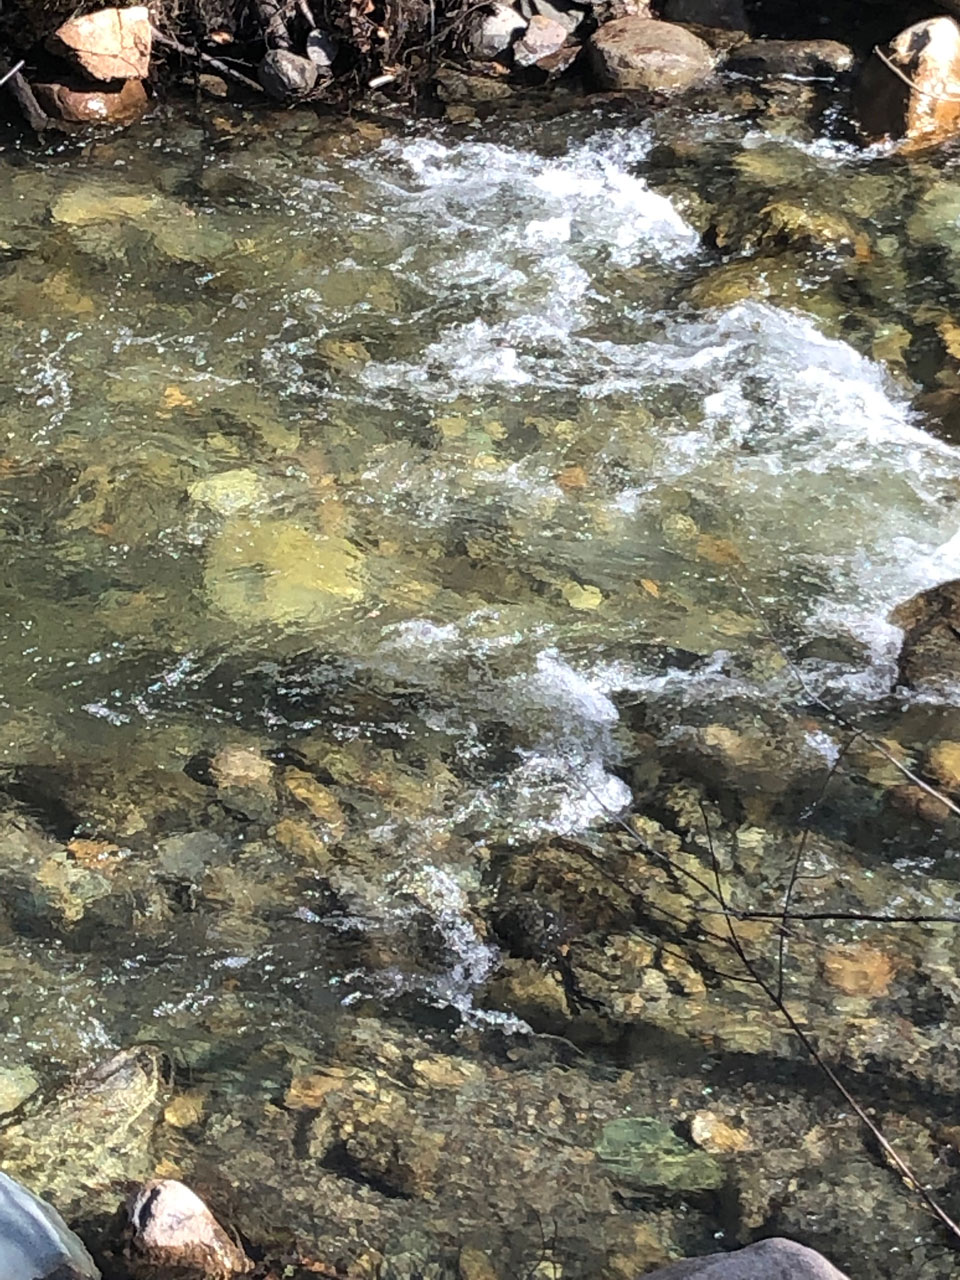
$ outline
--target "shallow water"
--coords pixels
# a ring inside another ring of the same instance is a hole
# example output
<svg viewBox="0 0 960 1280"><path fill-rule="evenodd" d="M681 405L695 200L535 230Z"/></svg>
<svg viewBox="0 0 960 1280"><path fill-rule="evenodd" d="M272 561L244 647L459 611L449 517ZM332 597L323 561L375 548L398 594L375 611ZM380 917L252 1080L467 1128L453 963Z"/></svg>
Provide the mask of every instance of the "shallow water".
<svg viewBox="0 0 960 1280"><path fill-rule="evenodd" d="M956 391L960 189L951 157L911 164L856 150L741 94L723 113L585 108L550 118L515 113L468 125L329 125L310 116L164 115L124 135L39 158L8 149L2 201L2 695L5 1053L44 1088L136 1041L157 1042L208 1095L209 1121L159 1136L158 1164L188 1173L216 1162L233 1185L227 1117L244 1115L246 1153L279 1188L268 1120L310 1060L386 1072L419 1043L468 1062L504 1100L516 1083L489 1084L503 1062L558 1034L588 1056L566 1072L580 1131L564 1139L593 1156L605 1120L642 1104L683 1129L722 1076L725 1106L745 1112L785 1069L794 1091L756 1121L757 1148L778 1151L793 1131L792 1189L737 1214L711 1200L712 1184L581 1197L567 1243L540 1244L556 1274L622 1276L672 1253L775 1229L812 1238L858 1276L856 1230L834 1208L845 1184L871 1220L872 1275L910 1233L917 1275L949 1275L941 1238L853 1130L825 1155L838 1117L765 1006L715 977L716 957L655 884L667 840L703 861L701 801L711 817L739 906L777 904L802 818L815 798L809 870L849 905L954 910L955 834L888 807L901 777L854 753L826 796L819 793L846 737L812 694L875 728L920 769L930 742L959 736L952 699L893 694L900 634L888 614L914 592L960 574L960 469L948 429L916 405L920 393ZM894 941L837 925L797 942L796 997L881 1111L931 1128L930 1185L953 1192L953 930L916 929ZM434 1203L440 1192L360 1152L342 1134L317 1156L339 1191L362 1185L349 1246L324 1222L310 1248L353 1259L379 1249L386 1275L449 1274L484 1220L469 1178L411 1245L376 1195ZM564 857L588 848L641 890L632 922L596 888L564 888ZM532 1161L554 1096L554 1059L525 1067ZM534 1217L566 1201L520 1192L504 1231L537 1242ZM896 955L885 980L839 972L863 939ZM642 872L616 819L633 814L654 851ZM532 1261L501 1243L488 1249L495 1275L528 1274ZM310 1236L302 1221L286 1227L280 1193L262 1206L277 1238ZM509 1201L515 1151L489 1176ZM707 986L670 959L688 943ZM254 1214L247 1238L271 1235ZM655 920L649 956L637 940Z"/></svg>

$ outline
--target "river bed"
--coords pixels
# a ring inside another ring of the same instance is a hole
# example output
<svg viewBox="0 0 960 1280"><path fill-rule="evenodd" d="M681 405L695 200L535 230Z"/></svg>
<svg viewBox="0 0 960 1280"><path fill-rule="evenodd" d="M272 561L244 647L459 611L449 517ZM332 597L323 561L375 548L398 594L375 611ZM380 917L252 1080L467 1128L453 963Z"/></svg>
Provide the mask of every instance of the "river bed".
<svg viewBox="0 0 960 1280"><path fill-rule="evenodd" d="M896 758L947 785L960 718L952 691L918 694L897 686L897 603L960 572L960 473L951 412L960 384L960 172L950 152L907 161L850 143L839 104L806 88L768 95L734 81L718 95L653 112L620 101L513 103L466 122L319 121L310 113L163 110L136 130L37 156L7 145L0 205L3 574L0 580L2 867L0 1159L10 1168L32 1107L119 1050L156 1045L166 1062L135 1170L183 1176L225 1206L255 1254L349 1276L629 1280L662 1260L780 1232L820 1247L853 1277L953 1275L947 1240L851 1119L719 937L714 870L738 910L777 911L804 837L796 901L813 910L957 914L956 820L925 807L888 759L829 716L819 699L877 735ZM828 923L793 929L782 969L789 1007L951 1212L959 1201L956 928ZM94 1238L114 1184L93 1192L56 1137L33 1144L32 1180ZM749 919L740 932L760 973L779 981L775 924Z"/></svg>

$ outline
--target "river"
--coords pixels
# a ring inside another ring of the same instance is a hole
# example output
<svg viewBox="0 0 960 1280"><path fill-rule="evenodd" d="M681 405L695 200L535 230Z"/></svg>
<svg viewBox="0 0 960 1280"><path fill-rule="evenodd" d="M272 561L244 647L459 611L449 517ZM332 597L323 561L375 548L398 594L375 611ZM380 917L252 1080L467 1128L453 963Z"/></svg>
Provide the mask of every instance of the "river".
<svg viewBox="0 0 960 1280"><path fill-rule="evenodd" d="M830 717L825 702L927 776L930 750L960 737L954 696L897 689L895 605L960 573L960 472L948 407L960 384L960 170L952 152L907 161L849 141L837 103L800 88L792 101L733 84L690 106L519 100L461 122L320 121L309 112L163 111L135 130L36 155L7 142L0 154L0 373L4 434L0 465L0 741L4 1088L49 1089L134 1043L160 1046L182 1100L151 1137L154 1167L220 1190L253 1249L318 1260L351 1276L630 1280L656 1261L780 1231L816 1244L855 1278L953 1275L945 1239L822 1080L716 933L715 868L739 910L777 910L806 826L797 901L831 911L955 912L958 846L952 818L926 819L891 762ZM782 966L789 1006L947 1206L959 1196L957 939L950 924L888 928L845 922L795 927ZM740 931L762 974L779 977L775 925L750 919Z"/></svg>

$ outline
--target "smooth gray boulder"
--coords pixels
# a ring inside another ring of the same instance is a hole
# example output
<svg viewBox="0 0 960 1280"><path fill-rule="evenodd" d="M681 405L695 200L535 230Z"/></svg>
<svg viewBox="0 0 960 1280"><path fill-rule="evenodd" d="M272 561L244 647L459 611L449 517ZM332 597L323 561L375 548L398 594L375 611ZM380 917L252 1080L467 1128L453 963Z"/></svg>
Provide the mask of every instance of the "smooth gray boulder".
<svg viewBox="0 0 960 1280"><path fill-rule="evenodd" d="M5 1280L43 1280L56 1274L58 1280L100 1280L101 1274L78 1237L71 1231L56 1210L10 1177L0 1171L0 1275Z"/></svg>
<svg viewBox="0 0 960 1280"><path fill-rule="evenodd" d="M644 1275L642 1280L849 1280L846 1276L817 1251L785 1238L771 1238L733 1252L712 1254L699 1258L682 1260Z"/></svg>

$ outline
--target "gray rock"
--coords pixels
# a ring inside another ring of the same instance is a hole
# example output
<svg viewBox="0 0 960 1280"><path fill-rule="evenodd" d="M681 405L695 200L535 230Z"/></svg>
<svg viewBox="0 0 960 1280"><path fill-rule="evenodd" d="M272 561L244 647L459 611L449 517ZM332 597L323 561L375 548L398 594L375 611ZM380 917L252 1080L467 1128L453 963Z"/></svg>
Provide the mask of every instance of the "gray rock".
<svg viewBox="0 0 960 1280"><path fill-rule="evenodd" d="M467 38L467 51L471 57L482 60L492 59L507 51L520 32L525 31L527 24L526 19L509 5L495 4L491 11L479 15Z"/></svg>
<svg viewBox="0 0 960 1280"><path fill-rule="evenodd" d="M627 17L606 23L592 36L588 46L592 66L599 83L606 88L677 93L702 82L711 74L714 64L713 54L708 45L683 27L641 17Z"/></svg>
<svg viewBox="0 0 960 1280"><path fill-rule="evenodd" d="M100 1273L80 1240L68 1227L56 1210L10 1177L0 1171L0 1273L4 1280L44 1280L55 1273L71 1280L99 1280Z"/></svg>
<svg viewBox="0 0 960 1280"><path fill-rule="evenodd" d="M786 40L761 40L749 41L736 47L729 55L726 64L726 69L753 75L777 76L818 77L831 76L851 69L855 56L849 47L837 41L816 39L796 41Z"/></svg>
<svg viewBox="0 0 960 1280"><path fill-rule="evenodd" d="M744 0L667 0L661 13L664 19L672 22L687 23L738 31L748 31L749 25Z"/></svg>
<svg viewBox="0 0 960 1280"><path fill-rule="evenodd" d="M318 66L311 60L285 49L272 49L267 52L258 67L258 76L261 84L267 93L278 100L285 101L305 96L315 87L319 73Z"/></svg>
<svg viewBox="0 0 960 1280"><path fill-rule="evenodd" d="M306 41L305 50L307 59L318 68L319 75L324 77L331 74L332 65L339 50L339 45L336 39L330 35L318 29L314 29L309 32Z"/></svg>
<svg viewBox="0 0 960 1280"><path fill-rule="evenodd" d="M568 34L573 34L579 27L589 12L589 5L566 3L566 0L531 0L519 0L518 7L528 20L536 15L548 18L564 27Z"/></svg>
<svg viewBox="0 0 960 1280"><path fill-rule="evenodd" d="M529 67L557 53L566 43L568 32L564 26L550 18L536 14L531 20L526 31L521 39L514 47L514 62L521 67Z"/></svg>
<svg viewBox="0 0 960 1280"><path fill-rule="evenodd" d="M772 1238L733 1252L712 1254L701 1258L680 1261L646 1274L642 1280L847 1280L846 1276L815 1250L783 1238Z"/></svg>

